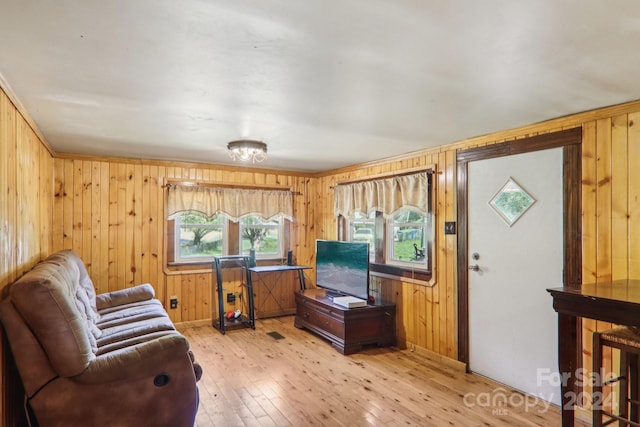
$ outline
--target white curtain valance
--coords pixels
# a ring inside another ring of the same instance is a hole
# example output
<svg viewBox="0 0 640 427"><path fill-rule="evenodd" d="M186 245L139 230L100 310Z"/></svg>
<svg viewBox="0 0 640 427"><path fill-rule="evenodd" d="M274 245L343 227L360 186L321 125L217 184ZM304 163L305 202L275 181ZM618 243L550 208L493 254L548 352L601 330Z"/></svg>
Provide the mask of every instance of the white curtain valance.
<svg viewBox="0 0 640 427"><path fill-rule="evenodd" d="M168 198L168 217L181 212L194 211L200 212L210 217L216 214L225 214L230 220L237 221L244 216L257 215L268 221L279 215L293 221L292 191L229 188L221 187L212 187L176 184L169 187Z"/></svg>
<svg viewBox="0 0 640 427"><path fill-rule="evenodd" d="M335 214L351 218L356 212L366 216L373 211L381 211L385 217L390 217L396 214L400 209L409 208L428 216L429 204L429 186L428 171L420 173L346 184L340 184L335 187Z"/></svg>

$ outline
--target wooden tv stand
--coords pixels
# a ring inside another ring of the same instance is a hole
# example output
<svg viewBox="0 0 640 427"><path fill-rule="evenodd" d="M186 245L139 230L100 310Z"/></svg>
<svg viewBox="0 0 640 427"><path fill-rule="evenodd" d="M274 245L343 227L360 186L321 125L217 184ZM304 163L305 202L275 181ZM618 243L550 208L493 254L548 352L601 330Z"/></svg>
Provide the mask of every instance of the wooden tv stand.
<svg viewBox="0 0 640 427"><path fill-rule="evenodd" d="M381 346L391 346L396 344L395 325L395 304L381 303L369 304L365 307L353 308L347 308L334 304L324 290L312 288L296 292L296 315L294 325L298 328L305 328L329 340L333 346L342 354L350 354L361 350L363 345L374 344Z"/></svg>

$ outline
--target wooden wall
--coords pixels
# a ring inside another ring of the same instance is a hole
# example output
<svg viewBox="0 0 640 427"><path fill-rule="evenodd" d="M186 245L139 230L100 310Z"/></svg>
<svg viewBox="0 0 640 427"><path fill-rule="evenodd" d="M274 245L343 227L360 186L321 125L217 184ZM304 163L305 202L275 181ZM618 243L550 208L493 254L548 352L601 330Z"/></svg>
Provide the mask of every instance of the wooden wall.
<svg viewBox="0 0 640 427"><path fill-rule="evenodd" d="M4 92L0 93L0 288L4 287L49 253L64 248L74 249L82 256L100 293L144 282L151 283L166 307L169 296L177 295L180 303L178 310L168 310L173 321L178 322L210 319L214 301L211 292L213 281L211 270L171 271L166 268L164 250L164 180L169 179L198 180L231 184L284 185L301 194L294 197L295 222L291 230L290 243L298 264L314 265L314 242L316 238L336 238L337 224L333 211L333 186L340 181L435 164L437 172L435 183L436 203L435 286L429 287L401 280L373 278L373 287L379 296L394 300L398 305L397 329L400 346L412 346L452 358L457 355L456 318L456 236L443 235L443 222L456 220L455 179L455 151L578 126L583 128L583 178L582 201L583 227L583 281L597 281L621 278L640 279L640 101L602 109L440 146L436 148L311 176L284 171L252 170L209 165L97 158L68 155L52 156L46 144L29 120ZM591 366L591 331L610 326L585 319L583 327L584 366ZM7 393L3 392L3 418L7 419ZM3 391L10 376L3 370ZM308 272L308 282L313 282L313 272ZM614 358L608 355L611 366Z"/></svg>
<svg viewBox="0 0 640 427"><path fill-rule="evenodd" d="M336 171L320 178L318 185L318 219L317 230L319 238L335 239L338 235L337 223L334 213L333 188L336 184L343 181L416 168L434 166L437 172L434 181L434 186L436 193L436 202L434 210L436 217L435 273L436 277L436 285L431 287L399 280L395 280L372 276L370 284L375 297L393 301L397 304L397 328L398 344L402 347L415 345L454 359L457 349L455 292L456 288L455 273L456 235L443 235L444 221L456 221L455 200L455 153L451 151L430 150L408 158L384 162Z"/></svg>
<svg viewBox="0 0 640 427"><path fill-rule="evenodd" d="M398 306L398 331L399 345L414 346L452 358L457 358L456 315L457 311L456 290L456 237L443 234L443 221L456 221L455 178L455 150L477 147L575 127L583 127L582 170L583 263L582 268L583 282L589 282L625 278L640 279L640 101L569 116L521 128L504 131L390 159L355 166L322 174L318 181L317 233L319 238L335 238L337 234L337 222L333 212L333 186L338 182L421 166L434 164L438 173L436 181L436 284L432 287L384 278L373 278L373 286L379 294L396 302ZM591 334L596 329L601 330L611 325L585 320L583 330L584 352L584 366L591 366ZM609 366L613 363L609 354Z"/></svg>
<svg viewBox="0 0 640 427"><path fill-rule="evenodd" d="M41 140L30 124L30 119L21 113L11 100L5 91L0 88L0 291L43 258L48 255L51 249L51 231L53 159L45 142ZM19 408L23 398L15 392L19 379L15 371L5 368L12 363L3 337L0 341L0 365L2 366L0 419L4 425L19 425L21 414L14 408Z"/></svg>
<svg viewBox="0 0 640 427"><path fill-rule="evenodd" d="M287 187L298 193L294 198L294 221L290 228L290 246L298 263L311 264L315 239L313 221L314 180L308 176L280 171L252 170L220 166L114 159L94 159L67 155L57 157L54 162L53 250L74 249L84 261L99 294L143 283L153 284L157 296L167 308L170 296L178 296L179 309L167 309L173 322L180 322L210 319L216 301L211 291L216 282L210 267L198 270L172 271L166 268L164 235L166 228L164 185L166 180L193 180L217 183L245 185L273 185ZM234 291L240 286L232 283Z"/></svg>
<svg viewBox="0 0 640 427"><path fill-rule="evenodd" d="M640 279L640 107L632 108L586 122L583 127L583 182L582 195L583 217L583 282L598 282L628 278ZM592 332L610 328L612 324L586 319L582 323L583 353L583 366L591 367ZM606 369L618 369L618 355L606 349L602 352ZM585 396L590 396L591 388L587 385ZM589 408L589 401L584 401L585 406Z"/></svg>

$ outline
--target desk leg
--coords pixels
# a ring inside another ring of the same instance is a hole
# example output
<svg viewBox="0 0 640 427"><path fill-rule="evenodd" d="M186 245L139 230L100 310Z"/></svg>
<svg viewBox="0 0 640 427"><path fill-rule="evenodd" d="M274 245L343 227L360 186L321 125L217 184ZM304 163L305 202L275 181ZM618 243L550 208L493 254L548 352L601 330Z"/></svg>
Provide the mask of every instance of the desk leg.
<svg viewBox="0 0 640 427"><path fill-rule="evenodd" d="M255 318L254 299L254 295L252 277L252 272L246 267L246 282L247 296L248 306L247 311L248 309L249 324L252 329L255 329Z"/></svg>
<svg viewBox="0 0 640 427"><path fill-rule="evenodd" d="M298 269L298 275L300 287L300 290L303 291L306 289L306 285L305 281L304 272L302 269Z"/></svg>
<svg viewBox="0 0 640 427"><path fill-rule="evenodd" d="M558 339L559 361L559 370L562 380L561 390L562 400L562 427L574 427L575 406L577 393L575 386L575 377L577 366L577 357L578 353L577 344L577 317L558 313Z"/></svg>

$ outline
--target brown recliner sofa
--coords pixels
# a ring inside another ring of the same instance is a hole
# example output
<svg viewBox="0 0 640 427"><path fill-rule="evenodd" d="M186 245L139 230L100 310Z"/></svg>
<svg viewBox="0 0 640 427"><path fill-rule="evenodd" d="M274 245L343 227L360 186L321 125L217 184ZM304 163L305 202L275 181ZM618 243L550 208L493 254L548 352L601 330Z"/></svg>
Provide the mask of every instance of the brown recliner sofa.
<svg viewBox="0 0 640 427"><path fill-rule="evenodd" d="M201 368L195 361L186 338L176 330L159 301L154 298L153 288L147 284L105 294L97 295L82 260L72 251L62 251L52 255L5 289L5 296L0 306L0 317L24 387L32 425L45 426L165 426L170 427L193 426L198 406L197 382L202 374Z"/></svg>

